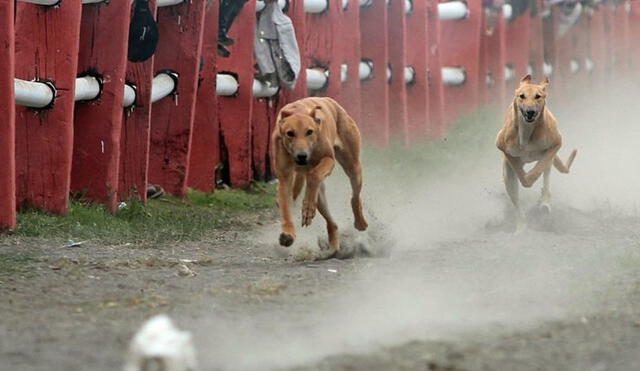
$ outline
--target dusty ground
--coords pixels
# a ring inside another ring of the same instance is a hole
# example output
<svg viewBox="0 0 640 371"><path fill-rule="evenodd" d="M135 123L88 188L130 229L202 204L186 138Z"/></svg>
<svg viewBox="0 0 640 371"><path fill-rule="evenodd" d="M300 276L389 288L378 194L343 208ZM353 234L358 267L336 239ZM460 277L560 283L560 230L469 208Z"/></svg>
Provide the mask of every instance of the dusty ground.
<svg viewBox="0 0 640 371"><path fill-rule="evenodd" d="M202 370L640 370L640 175L637 164L640 126L631 107L612 106L605 112L558 112L565 139L562 157L575 147L580 150L571 175L552 174L553 214L539 215L534 204L539 190L522 191L529 214L529 229L519 236L511 235L501 213L506 204L500 178L500 159L492 143L498 124L469 123L460 130L470 133L442 143L435 151L394 160L388 153L370 153L365 164L365 205L375 216L369 233L356 237L377 256L345 260L307 261L315 255L316 237L324 234L321 219L315 219L313 229L300 231L300 239L290 251L276 246L278 232L275 210L236 216L227 226L196 242L161 243L145 247L124 244L112 245L91 241L79 247L64 247L65 240L8 236L0 238L0 256L11 256L13 270L0 278L0 370L120 370L130 338L146 318L157 313L168 313L180 327L193 331ZM347 204L346 179L337 173L329 186L331 203L342 227L351 224ZM179 276L180 264L188 266L197 276ZM477 132L489 133L478 139Z"/></svg>

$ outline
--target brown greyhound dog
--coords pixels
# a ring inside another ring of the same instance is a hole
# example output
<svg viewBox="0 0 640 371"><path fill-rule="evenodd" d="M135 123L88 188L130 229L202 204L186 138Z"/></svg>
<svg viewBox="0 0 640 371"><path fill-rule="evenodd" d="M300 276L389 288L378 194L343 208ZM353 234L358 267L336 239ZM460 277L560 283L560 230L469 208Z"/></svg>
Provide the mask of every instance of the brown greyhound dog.
<svg viewBox="0 0 640 371"><path fill-rule="evenodd" d="M550 199L549 178L552 165L562 173L569 173L572 164L577 153L575 148L571 153L566 163L563 163L557 154L562 144L562 137L558 129L556 119L546 105L547 88L549 84L548 77L540 84L532 84L530 74L522 78L519 86L515 91L515 97L507 112L504 125L497 135L496 146L504 155L503 165L504 173L504 181L507 192L517 212L517 227L516 232L521 232L525 228L524 217L519 205L518 180L526 188L530 188L542 174L544 180L540 202L540 209L545 212L550 212ZM535 166L527 173L524 169L524 163L536 162Z"/></svg>
<svg viewBox="0 0 640 371"><path fill-rule="evenodd" d="M333 253L338 251L340 243L337 225L330 214L325 193L324 181L331 173L337 160L350 180L352 191L351 205L355 219L354 227L363 232L368 226L363 211L362 201L360 195L362 187L362 167L360 161L360 132L355 122L337 102L327 96L301 99L286 105L279 112L276 125L272 134L272 157L275 163L275 171L278 178L278 203L281 214L282 232L279 238L280 245L289 246L294 242L296 236L289 205L291 200L296 200L306 182L306 190L302 207L302 226L310 226L317 209L326 220L330 247Z"/></svg>

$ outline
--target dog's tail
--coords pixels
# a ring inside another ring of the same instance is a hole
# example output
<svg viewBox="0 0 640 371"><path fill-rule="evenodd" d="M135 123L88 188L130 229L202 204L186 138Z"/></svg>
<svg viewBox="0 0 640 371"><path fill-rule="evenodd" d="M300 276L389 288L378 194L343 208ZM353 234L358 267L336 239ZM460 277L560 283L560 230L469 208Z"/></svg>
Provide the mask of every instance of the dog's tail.
<svg viewBox="0 0 640 371"><path fill-rule="evenodd" d="M556 155L553 161L553 164L558 171L562 173L566 174L570 172L570 169L575 158L577 153L577 149L574 149L571 153L566 163L563 163L561 159L560 159L558 155Z"/></svg>

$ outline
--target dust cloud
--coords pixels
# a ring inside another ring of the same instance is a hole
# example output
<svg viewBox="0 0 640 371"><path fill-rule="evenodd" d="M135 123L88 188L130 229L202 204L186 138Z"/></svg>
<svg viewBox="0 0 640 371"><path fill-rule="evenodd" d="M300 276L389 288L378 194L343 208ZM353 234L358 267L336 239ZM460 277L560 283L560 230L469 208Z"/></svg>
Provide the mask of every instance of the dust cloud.
<svg viewBox="0 0 640 371"><path fill-rule="evenodd" d="M229 314L213 305L208 319L198 332L196 341L205 369L246 370L267 370L293 367L341 353L365 353L417 339L455 339L471 334L524 329L546 321L564 318L577 319L614 301L607 288L630 267L624 263L638 258L638 208L640 204L640 120L636 99L639 85L623 84L608 91L562 92L570 104L562 107L551 94L549 106L557 117L565 141L559 155L564 159L574 147L579 151L571 174L563 175L554 170L551 177L552 213L544 223L534 223L521 236L498 230L489 231L488 225L502 222L509 207L501 179L501 158L492 141L503 119L496 116L495 125L479 128L469 121L454 130L491 133L478 139L468 135L468 148L445 146L447 161L425 157L425 167L415 160L395 164L393 171L366 157L364 199L371 216L370 236L373 244L382 244L387 253L384 257L362 259L342 275L341 284L329 287L320 295L284 300L287 304L266 304L250 316ZM352 229L347 178L337 168L328 184L330 206L343 230ZM300 230L295 248L313 248L316 236L325 234L323 220L317 216L311 229ZM541 189L539 183L531 189L519 190L525 210L534 209ZM279 232L275 224L256 234L256 238L272 248ZM341 271L343 262L319 263Z"/></svg>

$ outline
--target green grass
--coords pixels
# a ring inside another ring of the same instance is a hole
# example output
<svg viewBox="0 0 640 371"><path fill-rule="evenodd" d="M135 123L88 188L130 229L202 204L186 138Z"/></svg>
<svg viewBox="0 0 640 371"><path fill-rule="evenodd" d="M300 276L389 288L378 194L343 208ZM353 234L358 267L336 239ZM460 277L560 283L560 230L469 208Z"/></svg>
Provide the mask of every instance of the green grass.
<svg viewBox="0 0 640 371"><path fill-rule="evenodd" d="M432 175L454 171L463 171L460 157L466 157L465 166L473 166L475 161L497 153L495 142L496 135L502 123L502 119L498 113L492 110L482 110L463 117L449 127L448 132L445 137L435 140L428 140L407 146L397 141L393 142L387 149L381 149L376 147L366 146L363 151L363 160L365 168L383 169L385 176L402 177L403 181L424 179L424 172L428 171Z"/></svg>
<svg viewBox="0 0 640 371"><path fill-rule="evenodd" d="M232 226L242 226L242 222L235 217L243 213L274 207L275 186L257 182L251 191L235 190L220 190L210 194L193 191L183 200L168 196L155 200L150 200L146 206L136 199L130 200L125 208L119 210L115 216L106 211L103 206L89 203L81 200L72 201L68 216L59 216L36 210L29 210L19 213L18 227L12 234L17 236L63 238L77 241L95 239L108 243L152 244L201 239L215 230Z"/></svg>

